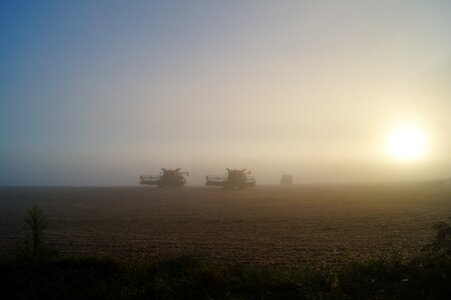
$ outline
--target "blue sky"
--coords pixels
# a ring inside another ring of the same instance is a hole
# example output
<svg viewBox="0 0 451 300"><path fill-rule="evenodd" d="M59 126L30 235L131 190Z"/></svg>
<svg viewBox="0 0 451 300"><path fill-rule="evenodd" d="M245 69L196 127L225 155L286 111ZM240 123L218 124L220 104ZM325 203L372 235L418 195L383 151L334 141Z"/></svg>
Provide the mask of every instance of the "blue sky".
<svg viewBox="0 0 451 300"><path fill-rule="evenodd" d="M2 1L0 5L0 170L0 185L134 185L140 173L157 173L160 167L181 167L191 171L190 183L201 184L205 173L222 173L225 168L251 168L261 183L277 182L280 174L291 173L301 182L394 180L450 176L451 161L449 144L451 105L449 86L451 70L451 7L448 1L144 1ZM384 150L386 137L397 124L412 124L422 130L428 138L428 152L416 162L400 163L387 156Z"/></svg>

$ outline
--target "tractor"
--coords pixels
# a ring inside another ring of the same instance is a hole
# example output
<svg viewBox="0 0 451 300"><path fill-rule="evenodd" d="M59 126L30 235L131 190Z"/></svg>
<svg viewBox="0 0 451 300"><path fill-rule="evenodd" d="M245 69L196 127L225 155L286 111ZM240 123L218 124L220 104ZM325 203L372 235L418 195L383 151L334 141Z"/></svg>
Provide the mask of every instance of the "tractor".
<svg viewBox="0 0 451 300"><path fill-rule="evenodd" d="M293 179L292 175L282 175L281 177L280 184L283 185L292 185L293 183Z"/></svg>
<svg viewBox="0 0 451 300"><path fill-rule="evenodd" d="M154 185L160 188L170 187L171 188L178 188L182 187L186 184L186 180L183 175L189 176L189 172L180 172L181 168L173 169L175 170L162 168L162 172L158 176L146 175L140 175L140 184L147 185Z"/></svg>
<svg viewBox="0 0 451 300"><path fill-rule="evenodd" d="M224 176L216 176L206 175L206 186L219 186L225 188L223 189L238 188L243 189L247 187L253 187L256 183L254 177L250 175L252 171L248 171L245 169L240 170L236 169L231 170L227 168L227 171Z"/></svg>

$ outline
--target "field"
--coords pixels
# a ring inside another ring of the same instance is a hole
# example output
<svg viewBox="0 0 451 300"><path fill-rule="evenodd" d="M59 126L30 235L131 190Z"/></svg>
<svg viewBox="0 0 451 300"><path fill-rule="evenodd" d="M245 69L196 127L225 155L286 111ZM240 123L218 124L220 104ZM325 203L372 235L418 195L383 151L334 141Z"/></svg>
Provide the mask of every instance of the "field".
<svg viewBox="0 0 451 300"><path fill-rule="evenodd" d="M221 264L240 263L263 265L306 266L314 268L328 268L372 257L389 256L395 253L408 257L415 255L433 236L432 225L439 221L446 221L451 214L451 186L422 183L383 183L377 184L334 185L297 185L290 187L262 186L246 190L225 190L212 188L192 187L181 189L159 189L144 187L52 188L0 188L0 250L5 253L13 249L25 234L23 215L36 202L49 219L49 242L58 247L63 255L106 255L124 258L145 258L168 257L187 254L204 257Z"/></svg>

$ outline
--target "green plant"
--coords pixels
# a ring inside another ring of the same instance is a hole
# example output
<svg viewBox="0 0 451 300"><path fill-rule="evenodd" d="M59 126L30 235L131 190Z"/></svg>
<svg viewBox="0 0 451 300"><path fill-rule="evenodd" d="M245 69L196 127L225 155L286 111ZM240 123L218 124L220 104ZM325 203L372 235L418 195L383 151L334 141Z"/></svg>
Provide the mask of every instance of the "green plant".
<svg viewBox="0 0 451 300"><path fill-rule="evenodd" d="M32 208L28 210L24 218L25 221L28 226L30 232L27 235L25 239L25 244L22 249L21 254L27 259L37 262L51 257L56 255L56 250L49 248L46 243L46 230L48 226L47 218L39 207L35 204Z"/></svg>
<svg viewBox="0 0 451 300"><path fill-rule="evenodd" d="M436 231L436 235L434 240L423 248L429 254L441 257L447 257L451 258L451 227L448 223L444 222L439 222L432 227ZM451 220L451 216L449 219Z"/></svg>

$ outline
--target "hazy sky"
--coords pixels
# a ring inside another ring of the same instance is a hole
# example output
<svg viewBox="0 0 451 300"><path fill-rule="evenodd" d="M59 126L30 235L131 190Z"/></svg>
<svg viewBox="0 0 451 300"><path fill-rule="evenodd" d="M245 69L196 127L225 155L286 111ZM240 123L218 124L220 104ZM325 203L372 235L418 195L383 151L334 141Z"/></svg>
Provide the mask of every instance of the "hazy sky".
<svg viewBox="0 0 451 300"><path fill-rule="evenodd" d="M205 174L222 174L225 168L250 168L259 183L276 183L283 173L293 174L296 182L318 182L400 180L451 176L451 1L108 1L0 1L0 185L136 185L140 174L158 174L160 167L180 167L191 172L189 184L202 184ZM413 161L399 161L387 155L387 137L394 128L406 124L420 129L427 138L425 154Z"/></svg>

